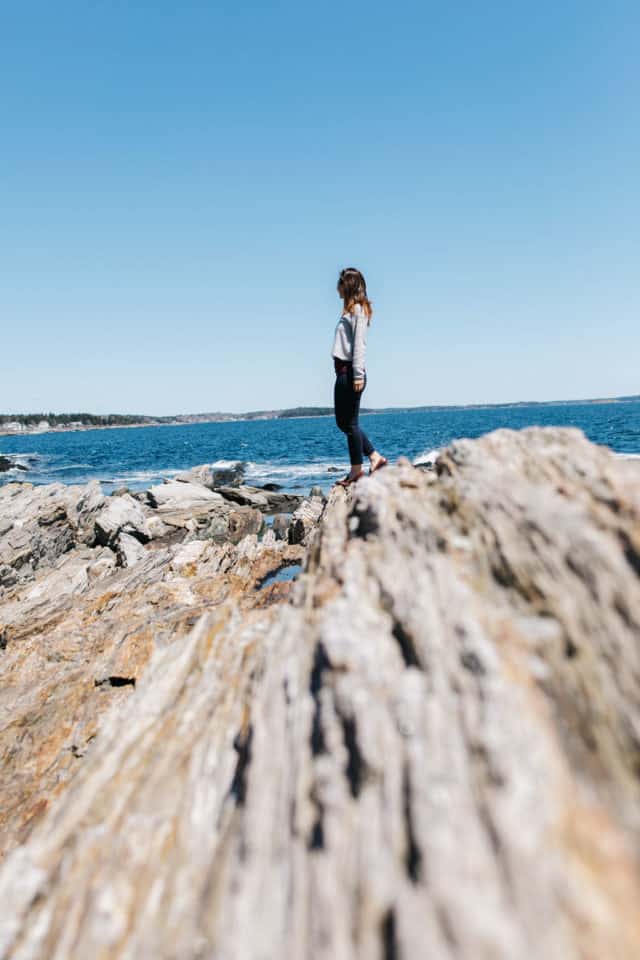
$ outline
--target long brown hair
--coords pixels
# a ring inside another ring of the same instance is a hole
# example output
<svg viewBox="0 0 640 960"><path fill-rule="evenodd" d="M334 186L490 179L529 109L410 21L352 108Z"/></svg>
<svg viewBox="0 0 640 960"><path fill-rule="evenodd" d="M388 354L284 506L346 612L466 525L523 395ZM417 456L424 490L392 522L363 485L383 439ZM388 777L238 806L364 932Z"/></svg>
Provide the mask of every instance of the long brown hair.
<svg viewBox="0 0 640 960"><path fill-rule="evenodd" d="M338 284L338 292L343 300L345 313L351 312L357 304L361 305L370 324L373 311L371 303L367 296L366 283L363 274L355 268L350 267L342 270L339 277Z"/></svg>

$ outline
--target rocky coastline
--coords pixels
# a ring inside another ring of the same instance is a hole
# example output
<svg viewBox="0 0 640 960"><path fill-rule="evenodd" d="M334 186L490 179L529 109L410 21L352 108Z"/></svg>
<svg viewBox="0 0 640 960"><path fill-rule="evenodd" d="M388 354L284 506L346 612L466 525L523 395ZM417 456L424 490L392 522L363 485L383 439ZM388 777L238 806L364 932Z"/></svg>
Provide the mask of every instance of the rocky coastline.
<svg viewBox="0 0 640 960"><path fill-rule="evenodd" d="M241 471L218 471L205 464L146 490L105 495L96 481L81 487L11 483L0 488L0 960L112 958L263 960L270 957L471 960L631 960L640 954L640 491L637 467L590 443L577 430L531 429L453 443L421 469L404 461L325 498L317 487L305 498L243 484Z"/></svg>

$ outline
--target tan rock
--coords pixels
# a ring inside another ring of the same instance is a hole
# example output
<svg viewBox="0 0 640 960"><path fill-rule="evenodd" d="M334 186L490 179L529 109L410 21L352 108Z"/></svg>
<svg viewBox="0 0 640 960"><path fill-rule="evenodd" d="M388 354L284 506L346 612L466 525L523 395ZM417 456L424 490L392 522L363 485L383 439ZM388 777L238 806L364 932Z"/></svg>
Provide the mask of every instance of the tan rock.
<svg viewBox="0 0 640 960"><path fill-rule="evenodd" d="M221 958L232 960L427 957L442 960L631 960L640 955L639 779L640 683L640 490L637 470L571 431L531 430L458 442L439 454L433 474L403 464L332 492L290 603L263 604L255 575L293 558L271 534L201 551L194 576L182 577L171 566L171 550L152 551L145 561L75 595L37 638L14 610L2 665L4 825L12 849L0 869L0 957L15 958ZM69 659L45 663L44 650Z"/></svg>

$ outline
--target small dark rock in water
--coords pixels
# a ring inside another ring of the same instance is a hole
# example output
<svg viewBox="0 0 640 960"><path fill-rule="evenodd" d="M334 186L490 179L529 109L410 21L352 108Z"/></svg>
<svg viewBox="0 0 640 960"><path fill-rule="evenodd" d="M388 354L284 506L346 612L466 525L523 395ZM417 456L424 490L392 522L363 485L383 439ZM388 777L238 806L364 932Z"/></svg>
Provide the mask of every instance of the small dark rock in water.
<svg viewBox="0 0 640 960"><path fill-rule="evenodd" d="M22 463L5 456L0 456L0 472L6 472L10 470L15 469L23 472L27 472L29 468Z"/></svg>
<svg viewBox="0 0 640 960"><path fill-rule="evenodd" d="M341 472L340 468L333 466L331 466L327 468L327 472L330 473L337 473Z"/></svg>
<svg viewBox="0 0 640 960"><path fill-rule="evenodd" d="M281 490L282 488L280 484L271 482L264 484L259 488L271 492L275 492Z"/></svg>
<svg viewBox="0 0 640 960"><path fill-rule="evenodd" d="M239 486L242 482L247 465L246 462L239 462L231 467L218 469L213 471L212 488L216 489L221 486Z"/></svg>

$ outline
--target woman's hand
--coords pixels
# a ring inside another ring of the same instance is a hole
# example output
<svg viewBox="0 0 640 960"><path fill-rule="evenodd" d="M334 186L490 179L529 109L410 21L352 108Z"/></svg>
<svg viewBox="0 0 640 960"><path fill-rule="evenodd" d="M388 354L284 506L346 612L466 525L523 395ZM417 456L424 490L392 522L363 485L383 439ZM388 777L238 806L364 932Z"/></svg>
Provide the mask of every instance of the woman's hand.
<svg viewBox="0 0 640 960"><path fill-rule="evenodd" d="M364 379L354 379L353 383L353 387L355 392L361 392L364 387Z"/></svg>

